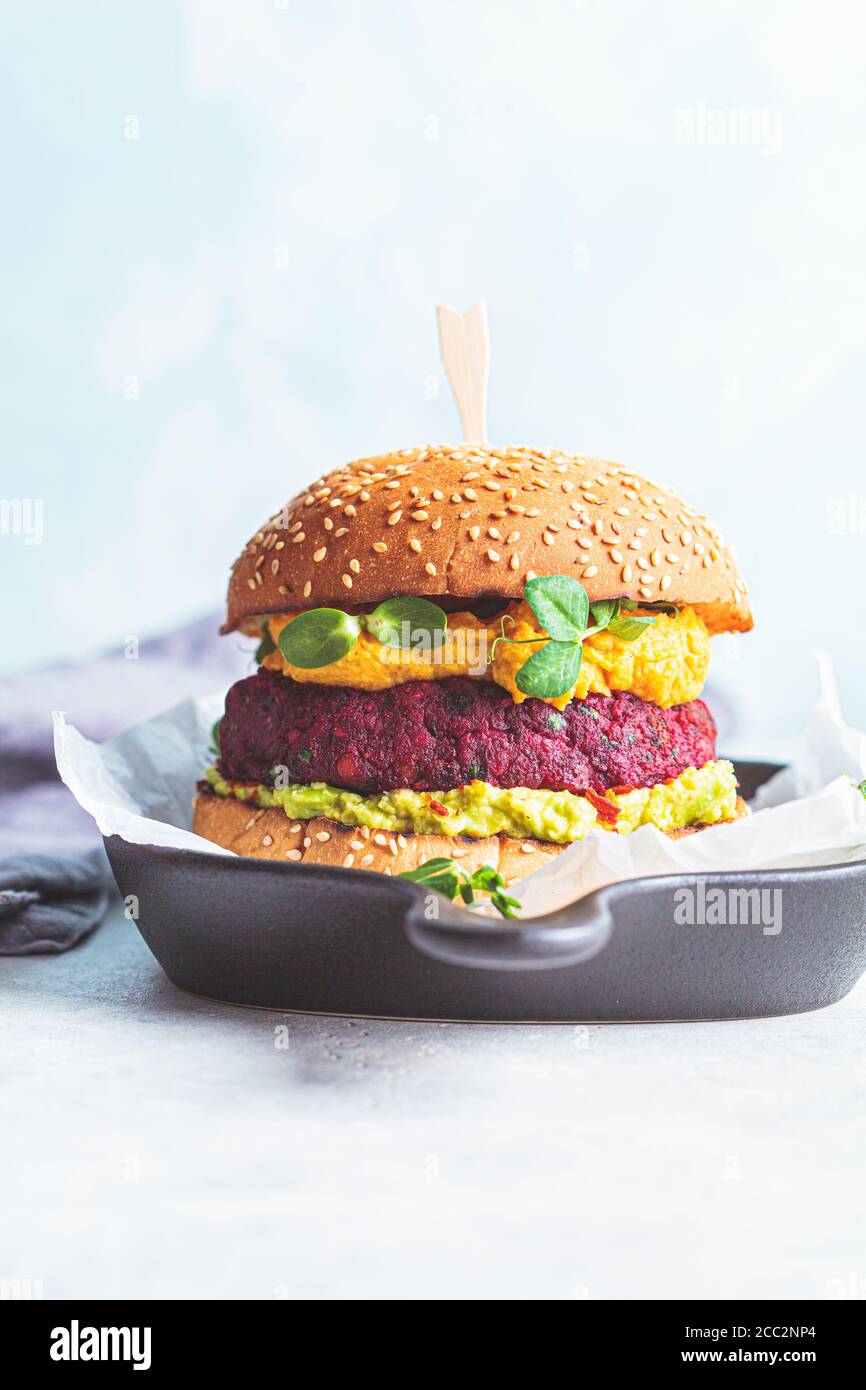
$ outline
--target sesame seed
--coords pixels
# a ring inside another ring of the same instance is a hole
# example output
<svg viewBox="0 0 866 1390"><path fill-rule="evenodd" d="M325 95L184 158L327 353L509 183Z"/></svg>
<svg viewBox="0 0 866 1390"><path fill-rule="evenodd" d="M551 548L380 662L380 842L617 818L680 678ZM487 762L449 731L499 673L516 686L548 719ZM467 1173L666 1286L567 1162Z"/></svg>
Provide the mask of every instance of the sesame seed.
<svg viewBox="0 0 866 1390"><path fill-rule="evenodd" d="M386 543L380 542L375 542L372 546L373 551L379 554L387 553L388 547Z"/></svg>
<svg viewBox="0 0 866 1390"><path fill-rule="evenodd" d="M498 562L500 558L499 554L491 548L486 551L487 558L493 562Z"/></svg>
<svg viewBox="0 0 866 1390"><path fill-rule="evenodd" d="M643 556L638 556L636 560L637 566L643 570L648 570L650 567L649 561Z"/></svg>
<svg viewBox="0 0 866 1390"><path fill-rule="evenodd" d="M307 581L304 586L303 591L303 597L309 597L312 589L312 585L310 581Z"/></svg>
<svg viewBox="0 0 866 1390"><path fill-rule="evenodd" d="M384 834L380 832L373 837L375 843L382 847L386 847L387 843L387 838Z"/></svg>
<svg viewBox="0 0 866 1390"><path fill-rule="evenodd" d="M416 521L423 521L429 519L428 511L421 509L411 512L412 519Z"/></svg>
<svg viewBox="0 0 866 1390"><path fill-rule="evenodd" d="M676 554L672 553L667 553L665 558L669 563L674 564L680 563L682 557Z"/></svg>
<svg viewBox="0 0 866 1390"><path fill-rule="evenodd" d="M681 543L685 546L691 544L692 538L692 533L688 530L684 530L680 536Z"/></svg>
<svg viewBox="0 0 866 1390"><path fill-rule="evenodd" d="M402 513L398 510L391 513L387 519L387 524L390 526L396 525L400 521Z"/></svg>
<svg viewBox="0 0 866 1390"><path fill-rule="evenodd" d="M491 539L498 540L502 539L500 531L495 527L490 527L487 534Z"/></svg>
<svg viewBox="0 0 866 1390"><path fill-rule="evenodd" d="M361 566L357 559L354 558L349 561L349 567L352 573L356 574L360 573Z"/></svg>
<svg viewBox="0 0 866 1390"><path fill-rule="evenodd" d="M324 559L328 549L323 545L313 553L313 559L315 563L319 563Z"/></svg>
<svg viewBox="0 0 866 1390"><path fill-rule="evenodd" d="M474 525L468 529L468 536L472 541L476 541L480 534L480 526Z"/></svg>
<svg viewBox="0 0 866 1390"><path fill-rule="evenodd" d="M320 831L316 833L315 839L321 843L325 843L329 841L331 837L329 832L325 831Z"/></svg>
<svg viewBox="0 0 866 1390"><path fill-rule="evenodd" d="M354 854L350 853L345 856L343 862L342 867L351 868L354 864Z"/></svg>
<svg viewBox="0 0 866 1390"><path fill-rule="evenodd" d="M286 857L290 860L297 861L302 858L302 851L296 848L292 848L286 852Z"/></svg>
<svg viewBox="0 0 866 1390"><path fill-rule="evenodd" d="M509 563L512 570L518 570L520 563L519 554L516 552L514 552Z"/></svg>
<svg viewBox="0 0 866 1390"><path fill-rule="evenodd" d="M660 582L660 586L662 590L666 591L670 586L672 581L671 576L667 575L663 575Z"/></svg>
<svg viewBox="0 0 866 1390"><path fill-rule="evenodd" d="M248 586L251 590L255 590L257 586L255 580L251 578L247 579Z"/></svg>
<svg viewBox="0 0 866 1390"><path fill-rule="evenodd" d="M436 576L437 572L436 566L431 562L427 562L425 565L425 570L428 575L432 576Z"/></svg>
<svg viewBox="0 0 866 1390"><path fill-rule="evenodd" d="M610 553L611 558L616 564L621 564L623 559L622 553L617 548L611 548Z"/></svg>
<svg viewBox="0 0 866 1390"><path fill-rule="evenodd" d="M516 543L520 538L520 532L514 531L507 535L506 542L510 544Z"/></svg>
<svg viewBox="0 0 866 1390"><path fill-rule="evenodd" d="M366 868L374 862L374 856L371 852L362 857L359 867L362 868Z"/></svg>
<svg viewBox="0 0 866 1390"><path fill-rule="evenodd" d="M655 548L651 551L650 558L653 565L658 565L661 561L661 551L657 548Z"/></svg>
<svg viewBox="0 0 866 1390"><path fill-rule="evenodd" d="M305 836L303 840L303 844L304 848L309 848L312 842L310 836Z"/></svg>
<svg viewBox="0 0 866 1390"><path fill-rule="evenodd" d="M529 843L527 841L523 841L521 845L521 852L526 853L533 853L533 846Z"/></svg>
<svg viewBox="0 0 866 1390"><path fill-rule="evenodd" d="M398 850L397 843L393 837L389 839L388 847L393 856L397 856Z"/></svg>
<svg viewBox="0 0 866 1390"><path fill-rule="evenodd" d="M352 850L359 851L363 850L364 847L363 842L357 839L350 840L350 847Z"/></svg>
<svg viewBox="0 0 866 1390"><path fill-rule="evenodd" d="M484 488L490 491L499 491L499 483L492 479L485 479L483 483Z"/></svg>
<svg viewBox="0 0 866 1390"><path fill-rule="evenodd" d="M420 553L422 549L421 541L414 537L409 539L409 545L416 553Z"/></svg>
<svg viewBox="0 0 866 1390"><path fill-rule="evenodd" d="M621 575L623 582L628 583L632 578L633 571L631 565L625 564L623 567Z"/></svg>
<svg viewBox="0 0 866 1390"><path fill-rule="evenodd" d="M583 570L583 577L590 578L598 574L598 567L594 565L590 565Z"/></svg>
<svg viewBox="0 0 866 1390"><path fill-rule="evenodd" d="M398 510L402 508L403 504L400 499L396 499L396 500L388 504L385 510L390 513Z"/></svg>
<svg viewBox="0 0 866 1390"><path fill-rule="evenodd" d="M353 585L353 581L349 574L345 573L341 575L341 580L347 589L351 589Z"/></svg>
<svg viewBox="0 0 866 1390"><path fill-rule="evenodd" d="M266 834L263 838L261 842L263 846L268 847L273 844L273 838L270 834Z"/></svg>
<svg viewBox="0 0 866 1390"><path fill-rule="evenodd" d="M402 834L398 834L397 839L399 846L404 850L408 847L407 842L405 838Z"/></svg>

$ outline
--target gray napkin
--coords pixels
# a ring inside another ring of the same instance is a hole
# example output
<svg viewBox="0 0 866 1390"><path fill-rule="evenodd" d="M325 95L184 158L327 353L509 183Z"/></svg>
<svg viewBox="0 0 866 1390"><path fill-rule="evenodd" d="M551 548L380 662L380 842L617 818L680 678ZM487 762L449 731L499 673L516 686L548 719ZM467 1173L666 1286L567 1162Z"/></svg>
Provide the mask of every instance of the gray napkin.
<svg viewBox="0 0 866 1390"><path fill-rule="evenodd" d="M82 939L101 921L108 902L107 866L101 847L75 856L25 853L0 859L0 955L38 954L62 952Z"/></svg>
<svg viewBox="0 0 866 1390"><path fill-rule="evenodd" d="M61 709L88 737L101 740L147 719L189 695L205 694L252 671L249 641L218 638L219 616L213 615L169 635L143 642L132 658L128 648L101 654L87 662L34 670L0 681L0 956L63 952L85 938L100 922L115 887L97 828L58 779L53 755L52 710Z"/></svg>

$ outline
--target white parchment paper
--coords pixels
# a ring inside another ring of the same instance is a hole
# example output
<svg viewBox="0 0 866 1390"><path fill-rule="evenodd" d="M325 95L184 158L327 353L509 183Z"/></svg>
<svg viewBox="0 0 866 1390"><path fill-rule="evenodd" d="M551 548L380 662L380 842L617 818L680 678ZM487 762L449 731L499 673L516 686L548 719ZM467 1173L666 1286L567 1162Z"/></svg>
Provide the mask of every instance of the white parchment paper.
<svg viewBox="0 0 866 1390"><path fill-rule="evenodd" d="M848 727L841 716L829 658L817 655L821 697L789 766L761 788L748 818L673 841L649 825L625 837L596 830L511 890L530 914L548 912L607 883L636 876L829 864L866 858L866 799L855 785L866 777L866 734ZM211 729L224 710L224 692L182 702L174 708L103 743L90 742L58 713L54 717L55 752L60 776L104 835L117 834L131 842L192 849L217 854L231 853L191 832L194 788L210 761Z"/></svg>

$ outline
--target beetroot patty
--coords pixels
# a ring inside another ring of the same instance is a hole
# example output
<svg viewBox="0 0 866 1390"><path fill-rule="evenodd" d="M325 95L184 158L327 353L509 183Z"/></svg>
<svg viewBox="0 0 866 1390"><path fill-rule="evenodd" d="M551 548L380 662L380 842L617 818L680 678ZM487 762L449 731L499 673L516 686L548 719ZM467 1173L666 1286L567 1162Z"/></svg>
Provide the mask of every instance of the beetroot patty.
<svg viewBox="0 0 866 1390"><path fill-rule="evenodd" d="M501 787L522 787L577 792L622 786L647 787L677 775L689 766L699 767L715 757L715 725L706 704L697 700L665 710L626 692L572 701L562 712L533 698L518 705L495 683L458 678L409 683L375 692L294 682L278 674L262 670L230 688L220 732L222 773L231 780L272 783L275 767L287 766L290 780L306 784L318 781L363 792L407 788L417 791L448 790L479 779Z"/></svg>

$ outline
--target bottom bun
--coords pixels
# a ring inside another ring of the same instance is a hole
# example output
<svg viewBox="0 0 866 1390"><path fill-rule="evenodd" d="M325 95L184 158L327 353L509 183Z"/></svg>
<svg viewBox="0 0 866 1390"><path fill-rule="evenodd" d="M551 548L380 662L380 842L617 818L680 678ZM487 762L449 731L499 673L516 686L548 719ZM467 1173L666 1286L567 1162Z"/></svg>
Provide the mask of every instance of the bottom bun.
<svg viewBox="0 0 866 1390"><path fill-rule="evenodd" d="M402 834L345 826L323 817L294 822L279 808L260 809L235 799L204 793L194 799L193 832L242 856L363 869L396 876L436 858L453 858L468 872L486 864L499 872L507 884L522 879L567 847L533 839L517 839L502 835L482 839L430 834Z"/></svg>
<svg viewBox="0 0 866 1390"><path fill-rule="evenodd" d="M533 839L520 839L499 835L482 839L459 836L404 834L343 826L323 816L294 822L279 808L262 809L236 799L204 793L194 799L193 832L241 856L353 868L394 875L410 871L435 858L453 858L468 873L485 864L499 872L507 885L525 878L569 846ZM706 828L698 825L672 833L674 838ZM746 814L745 803L738 799L738 815Z"/></svg>

